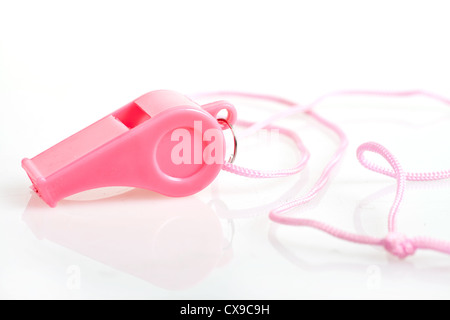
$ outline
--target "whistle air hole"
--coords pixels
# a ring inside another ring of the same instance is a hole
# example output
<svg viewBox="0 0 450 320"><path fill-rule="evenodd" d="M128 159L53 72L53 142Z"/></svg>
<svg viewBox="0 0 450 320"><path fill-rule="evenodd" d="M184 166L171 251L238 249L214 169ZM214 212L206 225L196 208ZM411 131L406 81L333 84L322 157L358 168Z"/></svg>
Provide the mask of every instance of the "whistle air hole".
<svg viewBox="0 0 450 320"><path fill-rule="evenodd" d="M31 184L30 189L34 192L40 197L41 197L41 195L39 191L39 190L34 182L32 182L32 186Z"/></svg>
<svg viewBox="0 0 450 320"><path fill-rule="evenodd" d="M30 189L38 195L40 196L39 191L36 184L35 180L30 176L30 173L29 175L27 171L27 176L28 176L32 184L30 187Z"/></svg>
<svg viewBox="0 0 450 320"><path fill-rule="evenodd" d="M149 115L136 104L132 102L114 113L113 116L127 127L130 129L132 129L143 123L147 120L151 118Z"/></svg>

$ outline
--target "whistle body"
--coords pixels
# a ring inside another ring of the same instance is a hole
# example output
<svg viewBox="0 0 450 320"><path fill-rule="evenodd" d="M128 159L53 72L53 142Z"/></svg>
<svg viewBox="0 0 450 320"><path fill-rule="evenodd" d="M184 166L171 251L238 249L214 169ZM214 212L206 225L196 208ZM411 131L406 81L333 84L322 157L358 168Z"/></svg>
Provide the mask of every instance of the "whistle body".
<svg viewBox="0 0 450 320"><path fill-rule="evenodd" d="M76 193L90 189L111 186L127 186L148 189L169 196L179 197L193 194L201 190L211 183L220 171L225 160L216 158L211 161L211 157L225 154L225 144L221 126L216 118L219 111L225 109L228 114L226 121L232 125L236 120L236 109L227 101L218 101L202 106L183 95L169 90L159 90L147 93L31 159L23 158L22 165L32 182L32 188L49 206L54 207L59 200ZM209 147L214 142L214 151Z"/></svg>

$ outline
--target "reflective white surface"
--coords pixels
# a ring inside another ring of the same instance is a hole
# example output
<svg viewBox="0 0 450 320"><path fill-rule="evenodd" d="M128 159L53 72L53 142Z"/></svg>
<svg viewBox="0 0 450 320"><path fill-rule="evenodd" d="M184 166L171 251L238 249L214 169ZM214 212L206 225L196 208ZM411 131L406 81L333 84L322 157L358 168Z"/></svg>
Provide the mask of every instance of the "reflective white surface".
<svg viewBox="0 0 450 320"><path fill-rule="evenodd" d="M270 180L253 180L222 172L211 186L192 197L172 199L144 190L121 188L95 190L61 201L55 209L49 208L27 188L30 184L19 160L33 156L149 90L167 88L186 93L202 90L231 88L279 94L305 103L331 89L350 88L392 89L427 88L449 96L449 49L438 40L450 26L450 21L441 19L446 3L433 9L426 3L397 2L413 7L405 16L400 4L393 6L384 0L376 7L366 8L351 0L323 17L322 4L263 5L255 15L252 6L231 2L225 6L199 1L200 11L181 3L153 5L131 1L126 4L82 2L73 7L52 2L0 3L0 282L0 298L77 299L81 298L204 299L228 298L232 299L369 298L450 298L450 256L422 250L402 262L378 248L347 243L308 228L277 226L268 219L270 209L307 192L336 147L335 137L304 115L278 122L297 131L313 155L306 170L295 177ZM376 141L388 147L409 171L429 171L450 168L450 108L423 98L401 100L355 97L330 100L319 106L317 112L340 125L350 138L349 150L330 183L317 200L290 213L327 222L343 229L380 236L386 233L388 212L395 193L393 180L367 171L356 161L355 150L363 142ZM449 181L409 184L399 218L399 229L408 235L426 235L449 240L450 219ZM256 168L276 168L294 165L297 155L289 141L281 137L278 143L269 143L262 134L240 142L236 163ZM258 120L280 110L278 106L239 99L231 99L243 119ZM384 24L375 29L373 17L382 15ZM398 41L398 34L414 37L416 41ZM404 27L400 31L396 17L402 13ZM266 16L275 17L272 24L267 24ZM416 24L417 16L429 23ZM370 41L362 36L368 33L373 37ZM332 46L339 48L324 56ZM324 8L334 6L330 0Z"/></svg>

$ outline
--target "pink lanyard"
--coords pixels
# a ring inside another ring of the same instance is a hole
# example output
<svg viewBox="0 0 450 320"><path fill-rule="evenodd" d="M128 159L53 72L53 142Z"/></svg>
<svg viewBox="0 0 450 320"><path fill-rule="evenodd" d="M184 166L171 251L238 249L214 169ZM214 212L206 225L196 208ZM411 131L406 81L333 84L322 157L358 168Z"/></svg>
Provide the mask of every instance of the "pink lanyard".
<svg viewBox="0 0 450 320"><path fill-rule="evenodd" d="M310 156L308 151L297 134L289 130L273 126L273 122L297 113L305 113L326 127L332 130L338 137L340 141L338 147L333 156L323 170L320 176L311 189L304 195L273 209L269 215L271 220L280 224L311 227L325 232L337 238L356 243L370 245L382 246L390 253L402 259L414 254L418 249L425 249L450 254L450 242L426 237L408 237L397 230L396 221L396 216L401 204L405 190L405 181L430 181L450 178L450 170L435 172L413 173L405 172L400 163L392 153L380 144L373 142L363 143L357 150L357 158L362 165L370 170L396 179L397 183L396 196L389 213L388 222L388 234L383 238L367 236L345 231L319 221L288 216L287 212L314 199L317 195L326 185L335 166L341 161L348 144L347 136L337 125L325 119L313 111L314 107L326 99L339 96L367 95L371 96L394 97L424 96L441 102L450 106L450 100L441 96L424 91L413 91L395 92L373 91L340 91L325 95L305 106L282 98L266 95L235 92L217 92L200 94L195 97L215 95L234 96L270 101L291 107L255 124L239 120L236 124L248 127L242 136L247 136L263 128L277 128L283 134L289 137L296 143L301 155L299 162L290 169L267 171L256 170L242 167L231 163L226 163L222 169L232 173L251 178L270 178L288 176L298 173L306 166ZM385 168L371 163L363 156L367 152L372 152L380 155L389 163L390 168Z"/></svg>

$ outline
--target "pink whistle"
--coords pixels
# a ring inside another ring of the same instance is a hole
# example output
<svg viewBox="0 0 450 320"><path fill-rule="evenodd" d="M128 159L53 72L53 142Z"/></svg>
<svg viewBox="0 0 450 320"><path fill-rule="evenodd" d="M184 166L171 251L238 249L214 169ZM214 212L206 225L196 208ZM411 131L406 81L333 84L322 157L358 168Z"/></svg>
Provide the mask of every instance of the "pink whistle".
<svg viewBox="0 0 450 320"><path fill-rule="evenodd" d="M32 188L50 207L55 207L58 201L66 197L85 190L109 186L127 186L148 189L169 196L179 197L194 194L209 185L219 173L225 161L225 139L222 130L227 129L217 117L220 110L227 110L227 118L223 120L232 126L236 120L236 109L227 101L219 101L200 106L185 96L173 91L160 90L147 93L142 96L31 159L23 159L22 164L33 184Z"/></svg>

